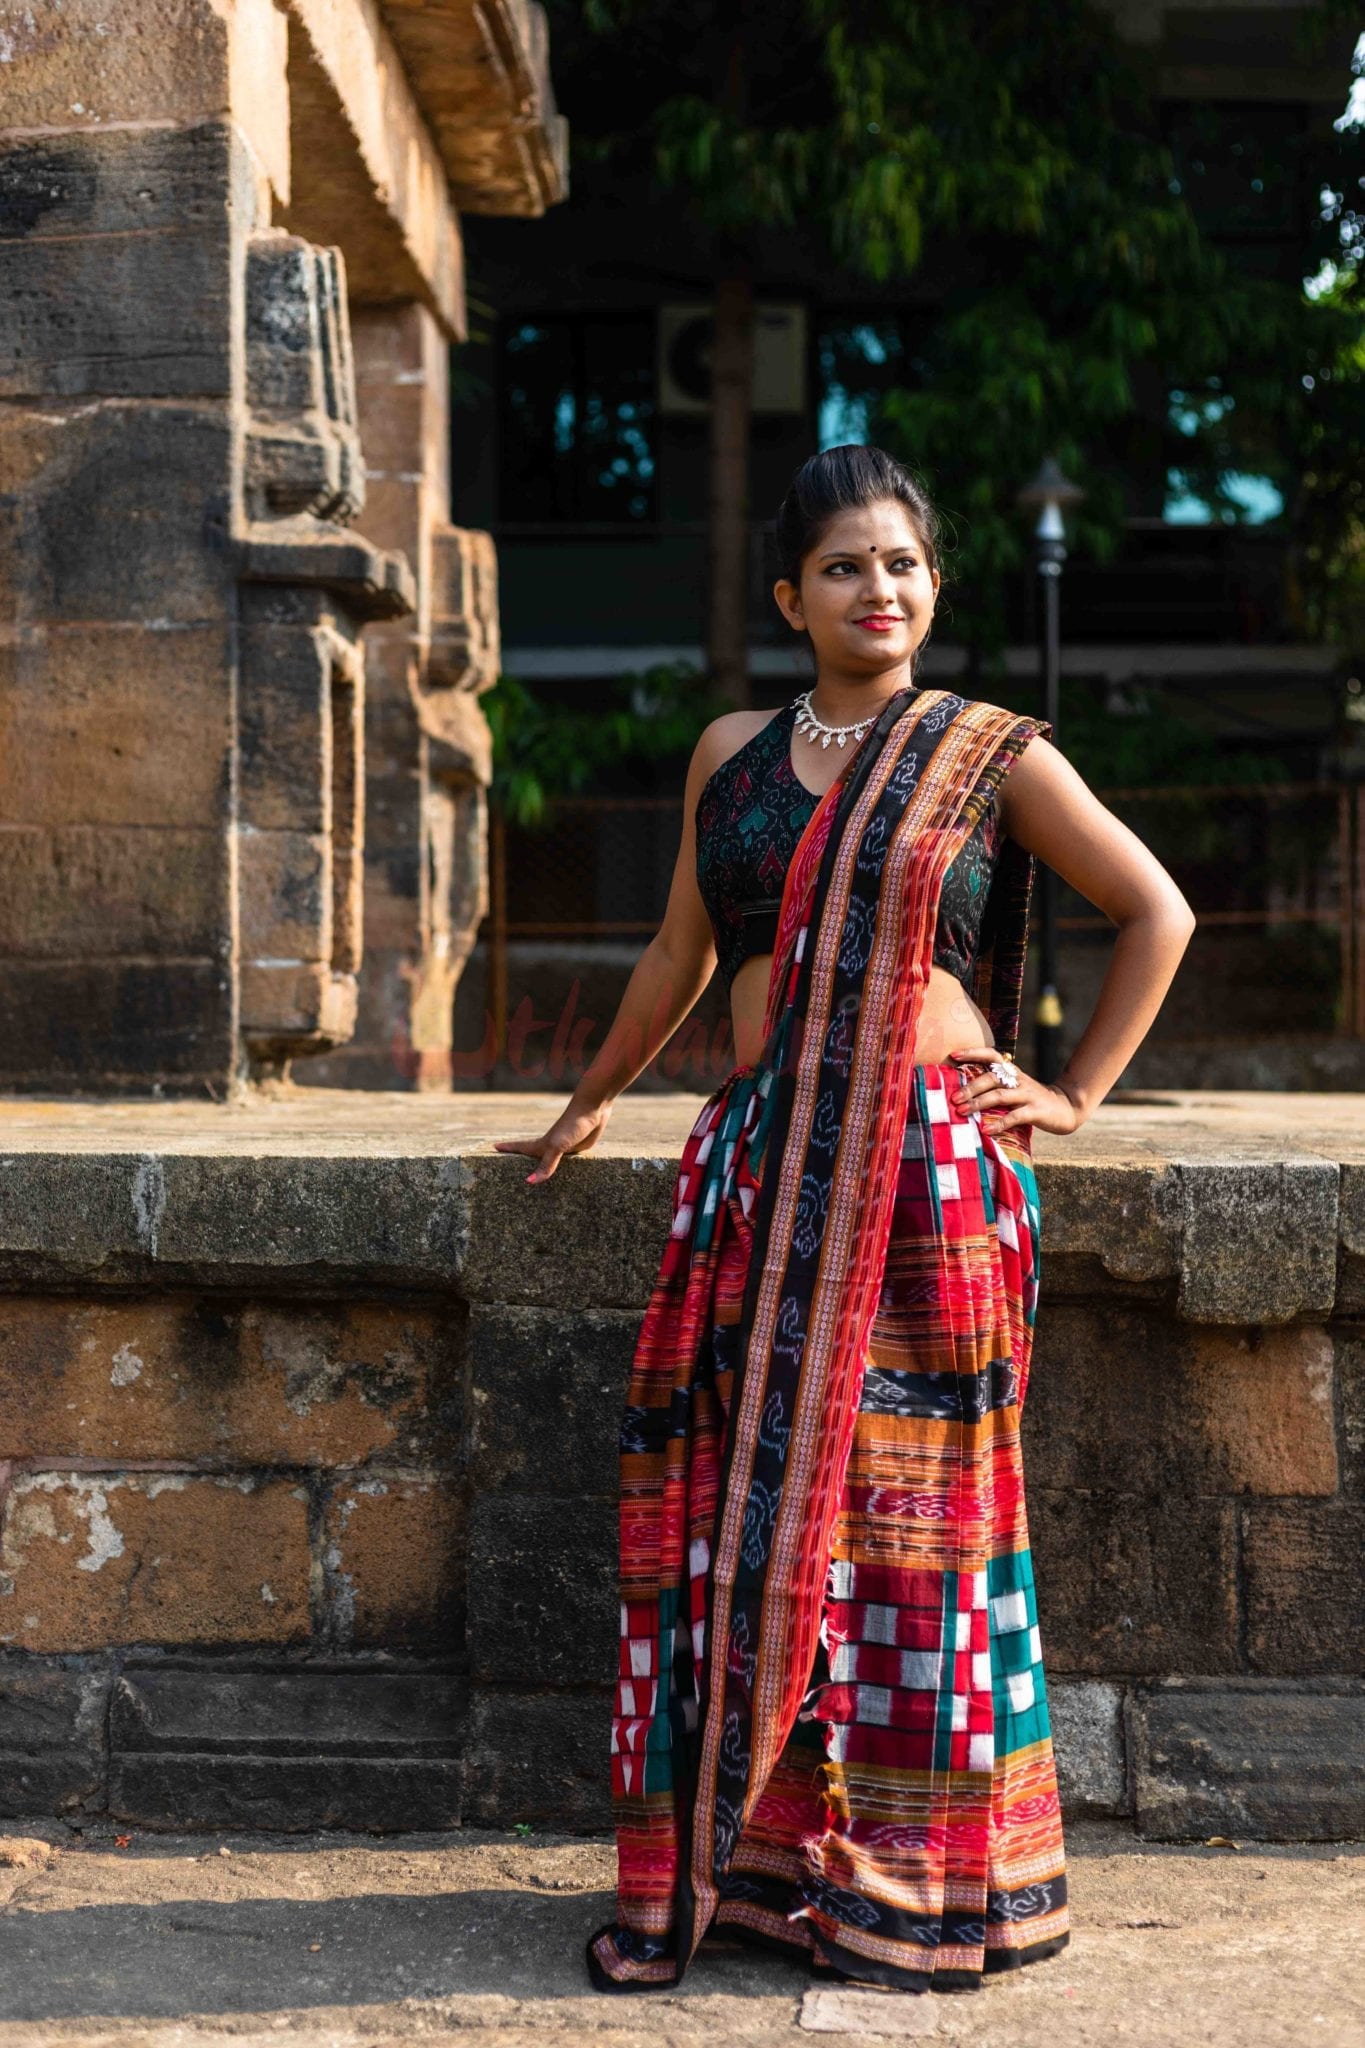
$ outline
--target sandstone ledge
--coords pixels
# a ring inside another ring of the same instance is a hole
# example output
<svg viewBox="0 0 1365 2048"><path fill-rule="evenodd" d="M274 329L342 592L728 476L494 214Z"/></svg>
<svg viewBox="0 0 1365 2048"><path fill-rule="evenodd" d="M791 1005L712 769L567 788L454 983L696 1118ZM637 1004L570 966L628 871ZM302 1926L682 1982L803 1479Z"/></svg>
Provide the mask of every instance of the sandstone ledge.
<svg viewBox="0 0 1365 2048"><path fill-rule="evenodd" d="M549 1182L529 1189L518 1160L493 1151L494 1138L539 1135L563 1108L565 1094L471 1093L441 1096L303 1089L231 1104L6 1100L0 1113L0 1285L288 1284L292 1289L393 1286L448 1289L468 1300L544 1306L643 1307L658 1264L677 1159L702 1102L695 1094L625 1096L594 1153L565 1161ZM1048 1297L1161 1301L1192 1323L1278 1324L1365 1310L1365 1123L1358 1096L1135 1091L1114 1097L1072 1138L1037 1137Z"/></svg>

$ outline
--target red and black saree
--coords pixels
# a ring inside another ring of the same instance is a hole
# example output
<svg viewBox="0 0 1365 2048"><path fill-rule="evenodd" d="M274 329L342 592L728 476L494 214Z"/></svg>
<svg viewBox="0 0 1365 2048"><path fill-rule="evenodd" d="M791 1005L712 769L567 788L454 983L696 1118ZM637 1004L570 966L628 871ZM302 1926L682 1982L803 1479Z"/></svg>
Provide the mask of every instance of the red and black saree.
<svg viewBox="0 0 1365 2048"><path fill-rule="evenodd" d="M621 1434L621 1638L611 1754L619 1865L617 1919L588 1944L593 1978L606 1989L676 1984L712 1925L787 1945L852 1977L910 1990L979 1988L983 1973L1054 1954L1069 1941L1065 1864L1018 1443L1037 1296L1039 1215L1028 1126L1005 1132L951 1104L958 1069L912 1063L944 873L1040 722L940 690L905 689L892 699L808 824L785 880L759 1060L735 1068L700 1111L675 1181L672 1228L635 1351ZM989 888L972 991L1006 1056L1016 1043L1034 861L1006 838Z"/></svg>

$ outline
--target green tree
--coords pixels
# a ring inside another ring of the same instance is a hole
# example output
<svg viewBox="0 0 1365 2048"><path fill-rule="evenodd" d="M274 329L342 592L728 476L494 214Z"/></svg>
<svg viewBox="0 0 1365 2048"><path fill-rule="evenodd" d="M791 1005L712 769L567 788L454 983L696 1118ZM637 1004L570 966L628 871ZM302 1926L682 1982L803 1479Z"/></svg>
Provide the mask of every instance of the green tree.
<svg viewBox="0 0 1365 2048"><path fill-rule="evenodd" d="M879 437L919 471L949 516L965 601L954 623L979 672L997 659L1005 635L1004 590L1028 548L1013 496L1045 451L1056 454L1089 494L1074 527L1077 546L1103 560L1119 546L1136 476L1160 477L1173 459L1221 515L1239 516L1231 481L1245 470L1284 475L1306 629L1353 631L1361 584L1361 381L1365 299L1359 264L1360 125L1304 138L1326 195L1317 232L1318 282L1248 275L1204 231L1174 153L1163 143L1148 65L1092 0L964 0L948 9L931 0L751 0L743 9L697 0L683 13L667 0L587 0L562 15L561 44L586 30L625 117L574 137L581 157L651 181L707 230L714 255L714 334L707 654L712 679L728 702L745 702L745 577L754 281L765 234L790 225L821 239L837 260L882 287L911 286L935 305L911 382L884 401ZM1306 40L1339 33L1345 12L1336 1L1304 11ZM1172 382L1190 394L1176 429L1166 415Z"/></svg>

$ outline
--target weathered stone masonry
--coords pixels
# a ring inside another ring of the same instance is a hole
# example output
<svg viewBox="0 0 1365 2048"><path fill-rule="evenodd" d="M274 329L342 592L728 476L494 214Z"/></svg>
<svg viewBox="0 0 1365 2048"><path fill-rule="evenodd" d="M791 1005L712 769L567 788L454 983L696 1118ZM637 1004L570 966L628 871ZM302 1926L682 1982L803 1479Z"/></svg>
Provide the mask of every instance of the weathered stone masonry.
<svg viewBox="0 0 1365 2048"><path fill-rule="evenodd" d="M0 3L0 1023L0 1089L53 1093L226 1095L304 1055L347 1053L326 1078L394 1088L450 1086L451 994L485 906L484 808L491 747L478 699L499 673L496 567L490 536L450 526L447 345L466 334L460 211L536 214L565 197L566 134L550 86L543 10L522 0L78 0L44 9Z"/></svg>
<svg viewBox="0 0 1365 2048"><path fill-rule="evenodd" d="M615 1434L624 1377L664 1235L686 1104L623 1103L608 1152L568 1163L538 1190L486 1145L550 1105L506 1096L475 1108L351 1095L245 1110L28 1107L12 1117L0 1168L0 1801L10 1813L104 1811L143 1825L607 1824L608 1686L615 1658ZM1365 1734L1365 1152L1349 1132L1349 1098L1315 1105L1316 1134L1287 1134L1274 1097L1237 1116L1223 1109L1104 1110L1076 1141L1040 1141L1045 1291L1023 1431L1043 1640L1067 1808L1128 1814L1147 1836L1348 1837L1365 1829L1359 1759Z"/></svg>

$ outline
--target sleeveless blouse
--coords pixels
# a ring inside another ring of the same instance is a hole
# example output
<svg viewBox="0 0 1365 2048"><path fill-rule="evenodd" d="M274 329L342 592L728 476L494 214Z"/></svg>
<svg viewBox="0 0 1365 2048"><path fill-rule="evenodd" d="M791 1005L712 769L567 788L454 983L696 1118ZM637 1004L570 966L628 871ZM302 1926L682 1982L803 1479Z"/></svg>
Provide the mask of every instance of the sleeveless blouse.
<svg viewBox="0 0 1365 2048"><path fill-rule="evenodd" d="M712 773L699 794L695 818L697 883L713 929L720 970L728 992L741 965L750 957L774 952L785 876L801 836L820 799L800 782L791 764L791 741L798 706L793 700ZM975 964L984 908L1002 837L997 803L994 797L943 877L932 959L968 986Z"/></svg>

